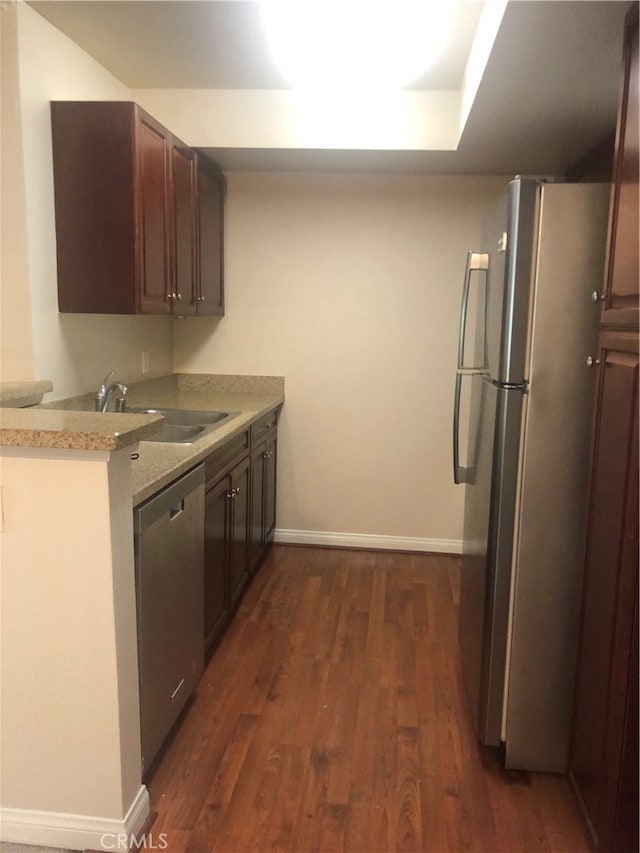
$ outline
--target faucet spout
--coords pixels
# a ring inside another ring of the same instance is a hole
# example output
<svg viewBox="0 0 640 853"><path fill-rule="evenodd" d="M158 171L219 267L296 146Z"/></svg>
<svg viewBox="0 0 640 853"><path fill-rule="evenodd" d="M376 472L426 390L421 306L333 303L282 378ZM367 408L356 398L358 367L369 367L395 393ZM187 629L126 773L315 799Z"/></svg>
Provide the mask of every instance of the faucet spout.
<svg viewBox="0 0 640 853"><path fill-rule="evenodd" d="M127 386L119 382L114 382L107 390L104 407L103 411L107 411L111 397L115 390L119 390L119 395L116 399L115 410L117 412L125 412L126 402Z"/></svg>
<svg viewBox="0 0 640 853"><path fill-rule="evenodd" d="M96 392L95 399L95 410L98 412L104 412L108 411L109 404L113 394L117 389L120 393L116 400L115 411L120 412L125 411L126 403L127 386L119 382L114 382L107 387L107 383L115 373L113 369L105 378Z"/></svg>

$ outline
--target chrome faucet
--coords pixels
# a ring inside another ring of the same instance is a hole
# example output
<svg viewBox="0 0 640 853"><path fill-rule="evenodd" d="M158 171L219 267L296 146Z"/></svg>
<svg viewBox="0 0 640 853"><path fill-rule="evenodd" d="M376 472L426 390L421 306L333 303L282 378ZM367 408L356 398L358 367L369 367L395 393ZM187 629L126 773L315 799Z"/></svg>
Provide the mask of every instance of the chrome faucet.
<svg viewBox="0 0 640 853"><path fill-rule="evenodd" d="M119 389L119 395L116 399L115 412L124 412L126 405L127 386L119 382L113 382L111 385L107 386L108 381L115 375L115 370L111 370L100 385L95 395L95 410L98 412L107 412L112 394Z"/></svg>

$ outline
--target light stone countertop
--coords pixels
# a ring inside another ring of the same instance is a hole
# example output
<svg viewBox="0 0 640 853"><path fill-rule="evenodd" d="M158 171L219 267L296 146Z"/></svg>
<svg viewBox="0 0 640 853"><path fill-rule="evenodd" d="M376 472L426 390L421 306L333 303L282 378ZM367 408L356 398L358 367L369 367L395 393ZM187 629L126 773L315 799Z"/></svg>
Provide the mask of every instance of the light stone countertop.
<svg viewBox="0 0 640 853"><path fill-rule="evenodd" d="M47 380L25 380L23 381L4 381L0 382L0 407L8 407L17 408L35 405L41 401L44 395L52 390L53 386L51 382Z"/></svg>
<svg viewBox="0 0 640 853"><path fill-rule="evenodd" d="M135 507L203 460L227 440L240 433L261 417L284 403L284 377L224 376L197 374L178 374L171 376L129 384L127 405L150 408L173 408L203 411L220 410L239 413L190 444L150 442L143 440L164 421L158 416L133 414L97 413L93 410L94 395L90 393L74 398L46 403L36 408L0 411L2 444L18 446L59 447L94 450L119 448L128 445L139 455L132 462L132 502Z"/></svg>
<svg viewBox="0 0 640 853"><path fill-rule="evenodd" d="M141 503L160 489L203 460L227 440L247 429L254 422L264 415L282 405L285 395L276 393L264 394L214 391L204 392L176 391L145 401L158 407L179 408L198 410L220 410L240 413L191 444L177 444L141 441L138 450L139 458L132 462L133 506Z"/></svg>
<svg viewBox="0 0 640 853"><path fill-rule="evenodd" d="M88 411L58 410L31 407L27 408L0 408L0 442L1 446L106 451L117 450L136 443L155 432L162 423L162 419L155 415L129 415L126 420L120 415L113 413L100 414Z"/></svg>

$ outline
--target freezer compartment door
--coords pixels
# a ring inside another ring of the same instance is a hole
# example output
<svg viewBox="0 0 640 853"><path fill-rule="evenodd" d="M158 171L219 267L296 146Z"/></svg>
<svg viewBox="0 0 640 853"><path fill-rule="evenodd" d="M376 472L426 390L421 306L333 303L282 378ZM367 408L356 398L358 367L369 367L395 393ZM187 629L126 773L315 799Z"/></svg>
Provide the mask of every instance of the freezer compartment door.
<svg viewBox="0 0 640 853"><path fill-rule="evenodd" d="M459 634L462 667L477 736L481 743L498 746L501 738L508 627L519 447L523 401L523 390L499 388L483 376L472 376L471 409L478 414L480 420L470 422L470 438L476 449L474 481L466 486Z"/></svg>

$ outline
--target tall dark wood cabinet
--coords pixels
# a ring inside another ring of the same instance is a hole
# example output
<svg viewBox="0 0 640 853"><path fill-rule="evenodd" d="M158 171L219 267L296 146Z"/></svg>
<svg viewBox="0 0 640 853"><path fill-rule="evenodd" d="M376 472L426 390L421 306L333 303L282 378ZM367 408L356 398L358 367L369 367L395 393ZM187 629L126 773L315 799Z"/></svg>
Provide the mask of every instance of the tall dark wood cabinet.
<svg viewBox="0 0 640 853"><path fill-rule="evenodd" d="M589 516L570 768L570 776L595 845L601 850L625 853L638 850L638 510L638 378L639 372L638 303L638 12L635 4L626 21L624 49L623 79L614 156L608 252L598 351L592 364L599 372L595 412Z"/></svg>

